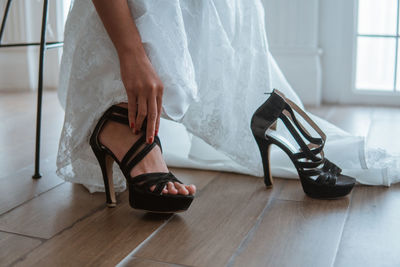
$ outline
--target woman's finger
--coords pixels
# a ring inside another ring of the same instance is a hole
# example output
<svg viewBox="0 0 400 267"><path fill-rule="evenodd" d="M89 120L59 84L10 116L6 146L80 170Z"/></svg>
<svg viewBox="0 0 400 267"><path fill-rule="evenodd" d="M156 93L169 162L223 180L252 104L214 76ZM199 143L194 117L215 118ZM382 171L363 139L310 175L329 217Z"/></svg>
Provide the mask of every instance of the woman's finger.
<svg viewBox="0 0 400 267"><path fill-rule="evenodd" d="M136 96L132 94L128 94L128 113L129 125L133 132L134 132L136 116L137 108L137 100Z"/></svg>
<svg viewBox="0 0 400 267"><path fill-rule="evenodd" d="M162 110L162 98L163 97L159 96L156 98L157 104L157 114L155 130L155 135L159 135L158 134L160 123L160 118Z"/></svg>
<svg viewBox="0 0 400 267"><path fill-rule="evenodd" d="M138 98L138 107L135 126L135 132L136 134L139 133L142 127L143 122L147 115L147 102L145 98L140 96Z"/></svg>
<svg viewBox="0 0 400 267"><path fill-rule="evenodd" d="M148 98L148 105L147 120L147 124L146 139L149 144L153 143L154 139L155 128L157 116L157 107L156 98L155 96Z"/></svg>

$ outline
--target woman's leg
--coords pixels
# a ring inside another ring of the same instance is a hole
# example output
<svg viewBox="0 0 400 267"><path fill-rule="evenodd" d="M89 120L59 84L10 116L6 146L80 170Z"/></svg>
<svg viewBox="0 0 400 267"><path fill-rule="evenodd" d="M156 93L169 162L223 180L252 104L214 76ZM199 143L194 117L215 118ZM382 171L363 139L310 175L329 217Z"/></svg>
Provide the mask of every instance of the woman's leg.
<svg viewBox="0 0 400 267"><path fill-rule="evenodd" d="M124 156L132 145L134 143L141 137L142 133L134 134L130 128L125 125L116 122L110 121L105 124L99 136L101 143L112 151L120 162ZM169 172L168 168L162 156L161 149L156 145L131 171L131 176L134 177L141 174L153 172ZM163 191L164 194L183 194L181 195L195 194L196 190L195 185L184 185L177 182L173 183L169 182L167 187ZM127 103L122 103L118 105L127 108ZM154 190L155 189L155 185L149 189Z"/></svg>

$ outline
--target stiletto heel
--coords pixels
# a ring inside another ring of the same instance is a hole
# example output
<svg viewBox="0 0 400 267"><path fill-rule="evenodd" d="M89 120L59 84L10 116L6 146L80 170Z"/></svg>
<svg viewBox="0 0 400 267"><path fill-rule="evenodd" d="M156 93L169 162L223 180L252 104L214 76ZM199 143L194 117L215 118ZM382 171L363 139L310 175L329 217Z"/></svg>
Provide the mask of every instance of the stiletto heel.
<svg viewBox="0 0 400 267"><path fill-rule="evenodd" d="M145 139L146 125L146 118L141 129L143 134L130 148L121 161L119 161L112 151L103 145L99 140L99 135L104 125L109 121L117 122L129 127L128 114L128 109L118 106L111 106L103 115L98 122L90 138L90 144L101 168L105 187L107 204L110 208L116 206L116 200L113 182L112 166L115 161L119 166L126 179L127 185L129 192L129 201L132 208L160 213L164 212L167 213L186 211L194 199L193 195L179 195L162 194L162 191L168 182L177 182L183 184L170 172L160 172L140 174L134 177L131 176L131 171L157 144L162 152L161 142L157 134L154 138L154 142L147 144ZM155 184L155 188L152 192L149 188Z"/></svg>
<svg viewBox="0 0 400 267"><path fill-rule="evenodd" d="M92 149L98 161L101 168L105 187L106 199L106 203L108 207L115 207L116 205L116 199L113 181L113 172L112 168L114 161L114 159L110 156L103 152L92 147Z"/></svg>
<svg viewBox="0 0 400 267"><path fill-rule="evenodd" d="M263 164L264 174L264 182L267 188L272 188L273 186L273 179L270 170L270 159L269 161L270 154L270 150L272 143L267 139L261 138L257 136L254 136L259 148L261 155Z"/></svg>
<svg viewBox="0 0 400 267"><path fill-rule="evenodd" d="M260 151L263 165L265 185L270 188L273 182L270 170L270 148L272 143L280 148L287 154L295 166L299 176L304 191L308 196L316 198L335 198L344 196L351 192L356 180L354 178L341 174L342 170L337 166L325 158L323 149L326 140L326 136L322 131L301 108L289 99L285 97L282 93L275 89L270 96L254 113L251 120L251 129ZM276 128L277 119L280 119L288 130L300 148L295 148L291 143L277 133ZM294 111L302 117L321 137L313 137L301 123L296 118ZM303 139L307 139L310 143L306 144Z"/></svg>

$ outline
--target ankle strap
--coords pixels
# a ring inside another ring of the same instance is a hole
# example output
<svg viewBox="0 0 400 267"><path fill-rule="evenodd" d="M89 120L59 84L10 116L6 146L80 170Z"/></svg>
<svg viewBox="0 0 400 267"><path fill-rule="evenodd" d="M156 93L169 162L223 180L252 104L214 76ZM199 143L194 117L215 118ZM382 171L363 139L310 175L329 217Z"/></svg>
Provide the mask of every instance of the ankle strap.
<svg viewBox="0 0 400 267"><path fill-rule="evenodd" d="M158 144L162 153L162 149L161 142L158 136L154 136L154 141L151 145L146 143L146 139L147 117L143 122L142 131L144 132L140 138L135 142L124 156L120 163L121 169L126 176L130 178L130 171ZM120 106L113 105L106 111L105 115L105 119L120 123L129 126L128 109ZM138 149L144 145L143 149L137 153Z"/></svg>
<svg viewBox="0 0 400 267"><path fill-rule="evenodd" d="M129 126L128 111L127 109L119 106L113 105L106 111L106 118L113 121Z"/></svg>

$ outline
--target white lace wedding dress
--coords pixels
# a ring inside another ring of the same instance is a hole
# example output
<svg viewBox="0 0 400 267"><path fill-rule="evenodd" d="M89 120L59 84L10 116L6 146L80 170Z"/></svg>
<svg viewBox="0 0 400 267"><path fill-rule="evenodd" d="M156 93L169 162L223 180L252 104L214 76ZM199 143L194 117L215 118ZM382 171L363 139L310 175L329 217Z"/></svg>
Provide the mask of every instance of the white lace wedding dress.
<svg viewBox="0 0 400 267"><path fill-rule="evenodd" d="M302 107L301 101L285 79L268 50L264 21L264 11L260 0L209 0L205 1L191 0L128 0L131 11L141 35L147 54L164 84L163 109L160 136L164 149L164 156L169 166L177 166L238 172L256 176L263 176L261 157L249 127L251 115L264 102L272 88L278 88ZM69 181L84 184L91 192L104 190L100 169L88 143L93 128L100 116L110 105L127 101L120 75L117 54L90 0L76 0L69 14L65 31L65 43L60 75L59 98L65 109L65 120L60 143L57 163L59 176ZM375 185L389 185L400 180L400 159L386 154L383 150L367 149L363 138L353 136L315 116L311 116L328 136L325 148L326 156L343 169L345 174L356 177L359 183ZM272 175L296 179L296 171L286 156L276 148L272 152ZM114 182L117 191L123 191L125 187L124 178L116 166ZM285 135L285 128L278 124L278 131Z"/></svg>

